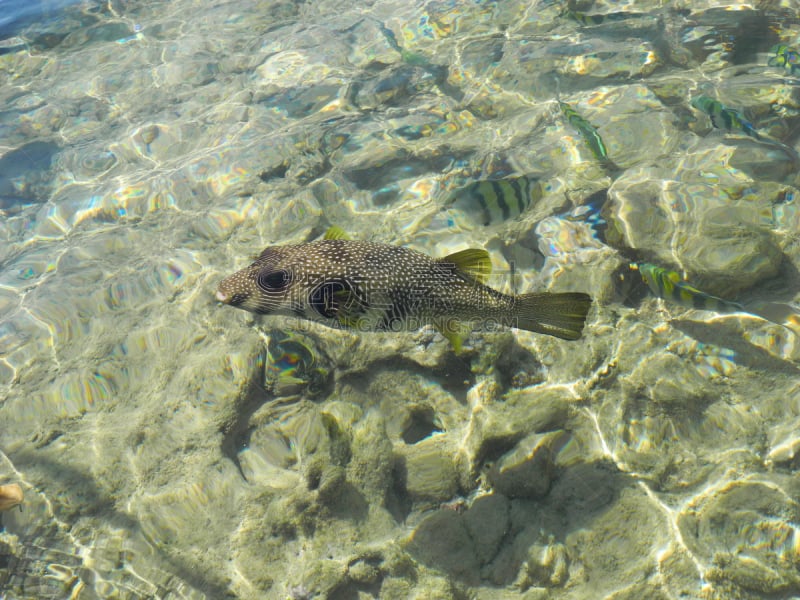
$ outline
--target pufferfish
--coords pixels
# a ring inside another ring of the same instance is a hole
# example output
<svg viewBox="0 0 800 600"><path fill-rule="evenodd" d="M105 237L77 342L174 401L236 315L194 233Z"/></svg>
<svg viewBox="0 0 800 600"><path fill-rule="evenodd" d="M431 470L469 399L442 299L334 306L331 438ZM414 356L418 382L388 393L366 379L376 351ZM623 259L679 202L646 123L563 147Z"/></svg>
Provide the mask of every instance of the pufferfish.
<svg viewBox="0 0 800 600"><path fill-rule="evenodd" d="M490 256L484 249L468 249L437 259L405 247L373 242L350 240L340 228L332 227L323 239L307 243L267 247L252 264L221 281L215 295L220 302L259 314L293 315L325 323L330 326L365 331L410 331L431 324L447 338L458 353L470 325L503 325L572 340L580 337L591 302L590 296L583 293L531 293L513 296L504 294L485 285L491 270Z"/></svg>

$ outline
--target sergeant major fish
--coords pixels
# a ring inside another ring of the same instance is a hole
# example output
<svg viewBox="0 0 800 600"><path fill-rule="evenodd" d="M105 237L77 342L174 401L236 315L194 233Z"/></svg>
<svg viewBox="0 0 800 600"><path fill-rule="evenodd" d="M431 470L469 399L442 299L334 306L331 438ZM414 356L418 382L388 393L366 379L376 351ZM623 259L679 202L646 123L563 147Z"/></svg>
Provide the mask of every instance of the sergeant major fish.
<svg viewBox="0 0 800 600"><path fill-rule="evenodd" d="M645 13L629 12L625 11L601 14L598 13L592 14L575 10L568 5L560 16L569 18L584 26L611 25L613 22L620 26L620 33L634 29L643 29L650 30L655 27L658 19Z"/></svg>
<svg viewBox="0 0 800 600"><path fill-rule="evenodd" d="M534 203L541 199L543 194L542 187L538 179L524 176L501 179L476 181L453 192L447 202L454 208L471 215L479 216L481 223L485 226L514 218L520 215Z"/></svg>
<svg viewBox="0 0 800 600"><path fill-rule="evenodd" d="M796 70L800 70L800 52L795 48L783 44L773 45L770 51L774 56L770 57L767 62L768 66L775 66L782 67L792 75L794 75Z"/></svg>
<svg viewBox="0 0 800 600"><path fill-rule="evenodd" d="M645 262L631 263L628 268L639 272L644 282L655 296L674 301L686 307L702 310L711 310L719 312L737 312L745 310L741 304L714 296L704 292L691 285L688 281L683 280L679 273Z"/></svg>
<svg viewBox="0 0 800 600"><path fill-rule="evenodd" d="M752 124L748 122L740 112L727 107L720 102L707 96L702 95L695 98L690 102L692 106L708 115L714 128L722 129L731 132L739 131L757 140L762 138L755 129Z"/></svg>
<svg viewBox="0 0 800 600"><path fill-rule="evenodd" d="M760 317L796 333L800 324L800 314L795 306L787 303L766 301L760 301L743 304L711 295L698 289L685 280L676 272L646 262L630 263L629 268L640 273L643 281L654 295L661 298L671 300L690 308L727 313L742 312Z"/></svg>
<svg viewBox="0 0 800 600"><path fill-rule="evenodd" d="M269 247L248 267L224 279L218 286L216 297L220 302L259 314L287 314L320 321L330 326L354 328L360 331L385 331L414 330L431 323L460 351L463 334L467 334L466 324L495 323L571 340L579 339L592 299L585 293L532 293L515 296L506 295L485 285L491 270L491 261L485 249L467 249L438 260L408 248L380 243L349 240L339 228L331 228L322 240L302 244Z"/></svg>

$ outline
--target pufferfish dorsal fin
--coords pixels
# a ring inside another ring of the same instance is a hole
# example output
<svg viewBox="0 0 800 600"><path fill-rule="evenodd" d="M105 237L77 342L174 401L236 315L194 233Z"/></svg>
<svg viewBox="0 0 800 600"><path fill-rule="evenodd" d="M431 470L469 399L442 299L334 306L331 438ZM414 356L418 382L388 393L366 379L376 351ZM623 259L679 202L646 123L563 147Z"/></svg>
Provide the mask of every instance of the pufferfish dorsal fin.
<svg viewBox="0 0 800 600"><path fill-rule="evenodd" d="M325 233L323 239L328 240L351 240L350 236L341 228L337 226L331 226Z"/></svg>
<svg viewBox="0 0 800 600"><path fill-rule="evenodd" d="M491 273L491 260L488 252L483 249L467 249L446 256L438 261L441 263L451 263L455 265L458 270L480 283L486 283Z"/></svg>

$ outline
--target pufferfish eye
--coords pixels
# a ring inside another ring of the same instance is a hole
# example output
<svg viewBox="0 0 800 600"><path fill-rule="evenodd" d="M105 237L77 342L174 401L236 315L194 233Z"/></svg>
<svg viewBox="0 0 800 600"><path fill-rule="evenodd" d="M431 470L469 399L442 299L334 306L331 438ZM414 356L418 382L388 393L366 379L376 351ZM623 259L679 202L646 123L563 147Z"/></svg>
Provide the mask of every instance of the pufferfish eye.
<svg viewBox="0 0 800 600"><path fill-rule="evenodd" d="M280 291L284 289L291 283L292 279L290 272L280 269L281 270L269 271L265 270L258 273L257 282L258 287L267 292L271 292Z"/></svg>

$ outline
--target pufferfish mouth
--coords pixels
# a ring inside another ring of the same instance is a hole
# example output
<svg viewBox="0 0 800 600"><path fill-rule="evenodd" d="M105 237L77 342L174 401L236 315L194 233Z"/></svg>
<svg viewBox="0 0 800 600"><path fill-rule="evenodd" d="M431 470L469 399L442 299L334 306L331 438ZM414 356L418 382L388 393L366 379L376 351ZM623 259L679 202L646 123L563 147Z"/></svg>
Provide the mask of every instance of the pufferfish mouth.
<svg viewBox="0 0 800 600"><path fill-rule="evenodd" d="M234 293L230 293L226 292L221 289L218 289L215 294L215 296L218 301L228 305L234 306L238 306L242 304L247 298L246 294Z"/></svg>

